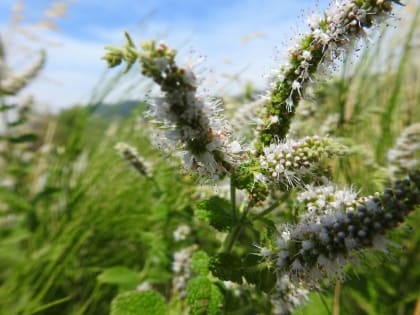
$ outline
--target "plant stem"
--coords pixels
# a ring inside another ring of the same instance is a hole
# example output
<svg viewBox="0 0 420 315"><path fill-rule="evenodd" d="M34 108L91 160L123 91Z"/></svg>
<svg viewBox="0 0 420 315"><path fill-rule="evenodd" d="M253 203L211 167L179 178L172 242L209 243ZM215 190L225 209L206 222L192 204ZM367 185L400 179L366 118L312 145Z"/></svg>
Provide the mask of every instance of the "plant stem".
<svg viewBox="0 0 420 315"><path fill-rule="evenodd" d="M247 215L250 209L250 208L249 204L244 210L241 216L238 221L237 219L235 225L231 230L227 236L223 245L223 252L227 253L231 252L232 249L234 244L238 238L241 233L242 229L245 227L244 223Z"/></svg>
<svg viewBox="0 0 420 315"><path fill-rule="evenodd" d="M236 241L242 229L242 225L238 223L237 225L233 227L229 234L227 236L225 242L223 246L223 252L227 253L231 252L232 249L234 244Z"/></svg>
<svg viewBox="0 0 420 315"><path fill-rule="evenodd" d="M341 285L340 281L336 281L336 283L334 293L334 300L333 315L339 315L340 313L340 297Z"/></svg>
<svg viewBox="0 0 420 315"><path fill-rule="evenodd" d="M252 217L253 220L257 220L265 216L273 211L277 208L279 204L278 203L274 203L276 204L273 204L261 212Z"/></svg>
<svg viewBox="0 0 420 315"><path fill-rule="evenodd" d="M233 170L231 175L230 190L230 195L232 210L232 214L234 222L236 223L238 219L238 215L236 207L236 188L234 185L233 181L234 175Z"/></svg>

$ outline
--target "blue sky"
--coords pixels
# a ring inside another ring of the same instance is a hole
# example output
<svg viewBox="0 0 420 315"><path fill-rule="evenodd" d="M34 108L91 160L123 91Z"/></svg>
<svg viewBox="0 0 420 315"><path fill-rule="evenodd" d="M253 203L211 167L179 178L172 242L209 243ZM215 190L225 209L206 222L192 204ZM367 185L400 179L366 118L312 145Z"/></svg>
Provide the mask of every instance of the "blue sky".
<svg viewBox="0 0 420 315"><path fill-rule="evenodd" d="M30 44L33 48L46 47L48 52L48 63L41 77L27 89L45 106L52 109L64 107L76 102L84 102L88 100L90 91L95 86L105 69L105 63L99 59L104 52L103 46L111 44L121 44L123 40L123 30L128 30L136 41L152 38L163 39L172 47L181 48L180 61L192 52L193 59L203 55L205 59L202 66L214 93L235 93L245 81L251 80L261 87L265 85L264 76L269 74L271 68L278 66L291 40L298 32L306 29L306 18L314 11L322 11L327 8L329 0L229 0L200 1L196 0L165 0L145 1L123 0L77 0L70 3L68 13L65 18L58 20L59 32L38 31L39 35L58 45L50 45L43 42ZM53 1L27 1L24 15L30 23L40 19L45 11ZM11 9L16 0L0 0L0 33L4 38L8 31ZM240 81L226 85L228 75L239 74ZM11 44L10 62L20 52ZM20 41L15 39L18 35L12 37L15 43ZM22 64L21 58L16 64Z"/></svg>

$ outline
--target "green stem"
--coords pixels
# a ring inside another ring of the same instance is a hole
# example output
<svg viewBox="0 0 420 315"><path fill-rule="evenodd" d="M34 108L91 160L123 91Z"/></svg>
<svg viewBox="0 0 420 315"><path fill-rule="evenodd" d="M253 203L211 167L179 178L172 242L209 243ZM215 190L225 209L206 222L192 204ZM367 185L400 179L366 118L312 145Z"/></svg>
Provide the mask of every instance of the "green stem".
<svg viewBox="0 0 420 315"><path fill-rule="evenodd" d="M149 177L149 179L153 184L155 188L157 194L160 196L162 195L162 191L158 183L155 178L156 177Z"/></svg>
<svg viewBox="0 0 420 315"><path fill-rule="evenodd" d="M279 205L280 204L277 203L273 204L261 212L252 217L253 220L257 220L265 216L275 210Z"/></svg>
<svg viewBox="0 0 420 315"><path fill-rule="evenodd" d="M250 205L248 207L244 209L241 216L234 227L231 230L227 236L223 245L223 252L227 253L231 252L232 249L234 244L238 238L241 233L243 228L245 227L244 223L248 213L250 209Z"/></svg>
<svg viewBox="0 0 420 315"><path fill-rule="evenodd" d="M241 224L237 224L239 225L234 226L230 232L227 236L225 242L223 246L223 252L227 253L231 252L232 249L234 244L236 241L242 229L242 225Z"/></svg>
<svg viewBox="0 0 420 315"><path fill-rule="evenodd" d="M233 183L235 174L234 176L233 170L231 175L230 190L230 195L232 210L232 214L234 222L236 223L238 219L238 215L236 207L236 188Z"/></svg>

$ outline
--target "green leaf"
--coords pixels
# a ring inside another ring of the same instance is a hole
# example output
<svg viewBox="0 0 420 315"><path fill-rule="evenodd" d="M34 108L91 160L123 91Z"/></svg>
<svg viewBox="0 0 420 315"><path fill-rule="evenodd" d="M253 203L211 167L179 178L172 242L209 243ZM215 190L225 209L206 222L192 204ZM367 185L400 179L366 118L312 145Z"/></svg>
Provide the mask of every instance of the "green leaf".
<svg viewBox="0 0 420 315"><path fill-rule="evenodd" d="M23 198L17 193L13 191L3 188L0 187L0 198L3 202L7 204L16 212L24 211L28 211L32 208L32 204Z"/></svg>
<svg viewBox="0 0 420 315"><path fill-rule="evenodd" d="M187 298L187 302L190 307L190 314L198 315L201 314L206 314L207 308L211 295L212 286L210 281L207 277L201 276L192 279L188 282L186 298Z"/></svg>
<svg viewBox="0 0 420 315"><path fill-rule="evenodd" d="M262 291L268 293L270 293L273 289L275 287L277 278L273 270L267 267L265 267L260 269L259 274L259 279L256 284L257 288Z"/></svg>
<svg viewBox="0 0 420 315"><path fill-rule="evenodd" d="M190 264L190 267L192 271L202 276L206 276L209 272L209 263L210 259L208 255L203 251L198 251L193 254Z"/></svg>
<svg viewBox="0 0 420 315"><path fill-rule="evenodd" d="M262 263L261 257L257 255L248 255L243 262L243 274L248 283L256 284L255 285L257 289L269 293L273 289L276 283L276 276L273 271L273 270L269 268L266 264Z"/></svg>
<svg viewBox="0 0 420 315"><path fill-rule="evenodd" d="M223 305L223 296L217 286L211 283L211 281L207 277L201 276L196 278L191 279L188 283L187 290L187 302L190 307L190 314L195 315L216 315L221 313L221 309Z"/></svg>
<svg viewBox="0 0 420 315"><path fill-rule="evenodd" d="M369 315L373 315L377 314L377 313L373 304L372 306L372 301L368 300L370 299L364 296L364 295L360 293L355 290L349 290L350 295L352 296L355 301L355 305L356 303L365 313Z"/></svg>
<svg viewBox="0 0 420 315"><path fill-rule="evenodd" d="M122 266L115 266L117 267L112 267L104 270L102 273L97 276L97 280L99 283L103 283L117 285L121 289L127 289L125 290L134 289L140 282L139 274L135 271L126 267Z"/></svg>
<svg viewBox="0 0 420 315"><path fill-rule="evenodd" d="M227 281L232 281L241 284L242 282L243 271L242 264L240 258L232 254L221 253L211 258L210 261L209 267L214 276L218 277L219 279Z"/></svg>
<svg viewBox="0 0 420 315"><path fill-rule="evenodd" d="M277 230L276 225L274 221L266 217L263 217L258 220L263 223L266 230L267 236L270 237L276 234L277 232Z"/></svg>
<svg viewBox="0 0 420 315"><path fill-rule="evenodd" d="M25 134L15 137L9 137L8 140L12 143L20 143L29 142L33 142L37 140L38 140L38 136L35 134L27 133L29 134Z"/></svg>
<svg viewBox="0 0 420 315"><path fill-rule="evenodd" d="M21 118L17 120L12 122L7 123L7 126L10 127L15 127L23 124L28 120L25 118Z"/></svg>
<svg viewBox="0 0 420 315"><path fill-rule="evenodd" d="M3 104L5 105L0 105L0 112L8 111L9 110L14 108L16 106L10 105Z"/></svg>
<svg viewBox="0 0 420 315"><path fill-rule="evenodd" d="M56 187L47 187L37 194L35 196L32 200L33 203L37 203L39 201L44 200L49 197L61 191L61 189Z"/></svg>
<svg viewBox="0 0 420 315"><path fill-rule="evenodd" d="M112 300L110 315L144 315L148 314L152 315L168 315L168 307L163 297L157 293L153 291L144 291L142 292L134 291L118 295L113 301Z"/></svg>
<svg viewBox="0 0 420 315"><path fill-rule="evenodd" d="M197 206L199 208L196 212L197 217L207 222L215 228L220 231L228 231L233 225L234 221L232 215L231 207L231 203L227 200L223 198L217 196L213 196L206 200L200 201Z"/></svg>
<svg viewBox="0 0 420 315"><path fill-rule="evenodd" d="M219 288L215 285L213 284L212 283L210 300L208 306L207 314L212 315L214 315L221 314L221 310L223 306L224 298L223 294L221 293Z"/></svg>

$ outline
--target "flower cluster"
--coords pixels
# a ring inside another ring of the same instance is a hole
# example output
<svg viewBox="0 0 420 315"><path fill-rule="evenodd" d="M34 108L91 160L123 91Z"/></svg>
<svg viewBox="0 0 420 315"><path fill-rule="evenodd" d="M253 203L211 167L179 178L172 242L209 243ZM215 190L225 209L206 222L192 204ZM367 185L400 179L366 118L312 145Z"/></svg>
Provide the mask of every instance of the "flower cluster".
<svg viewBox="0 0 420 315"><path fill-rule="evenodd" d="M172 270L175 275L173 279L173 290L182 297L185 295L186 291L187 283L191 273L190 264L194 252L197 248L196 244L182 249L174 253L173 261L172 266Z"/></svg>
<svg viewBox="0 0 420 315"><path fill-rule="evenodd" d="M233 115L230 120L231 120L231 124L237 136L243 138L253 138L253 127L258 124L258 112L262 110L265 105L265 99L261 99L256 101L248 102L237 107ZM244 128L244 126L253 126L250 128Z"/></svg>
<svg viewBox="0 0 420 315"><path fill-rule="evenodd" d="M204 219L223 234L222 252L220 256L228 259L210 258L212 275L223 281L226 289L238 288L244 279L255 289L265 293L264 298L270 298L277 314L290 314L292 310L307 300L308 291L304 287L314 289L319 281L338 278L343 274L343 266L366 249L387 250L386 232L395 227L420 203L420 172L414 172L406 179L396 181L381 194L361 198L353 188L339 189L329 182L330 169L326 161L331 157L348 153L347 148L328 137L312 136L294 140L287 136L292 118L308 84L321 64L332 62L379 20L390 15L393 0L343 0L336 1L323 17L314 14L309 21L310 31L289 52L290 61L277 72L270 98L243 106L235 113L233 126L240 130L242 124L256 119L259 135L254 150L242 148L232 137L230 128L220 116L220 104L211 101L198 93L198 80L190 66L182 68L175 63L176 52L163 43L149 42L142 43L142 51L138 51L128 35L124 48L111 48L104 58L112 66L125 62L128 70L137 60L141 65L143 74L159 85L161 93L151 106L152 113L175 148L181 150L186 166L209 178L218 179L230 174L230 187L225 187L221 181L216 197L212 188L211 196L202 202L195 213L198 218ZM399 170L408 171L417 165L413 152L418 149L419 125L406 130L389 156L390 164L406 160L407 168L400 163ZM185 288L192 274L190 264L197 245L192 245L175 253L172 268L174 273L173 290L179 296L188 298ZM233 247L239 238L252 231L259 242L268 244L267 248L258 246L259 254L265 261L248 266L252 259L235 257ZM282 207L297 204L289 219L296 219L297 224L279 225L280 237L272 239L276 225L267 216ZM141 167L144 163L133 148L120 144L118 150L141 173L147 174ZM189 240L191 229L188 225L179 225L172 234L175 241ZM330 133L339 118L336 114L331 114L320 129L321 133ZM203 185L194 192L204 199L210 189ZM307 120L317 109L308 106L301 115ZM299 137L303 132L297 124L292 131ZM263 108L264 117L255 119L258 108ZM297 203L289 202L292 195L296 197ZM247 196L240 195L236 190L242 190ZM294 188L300 192L285 191Z"/></svg>
<svg viewBox="0 0 420 315"><path fill-rule="evenodd" d="M0 95L15 95L29 83L33 78L37 76L40 71L43 67L46 61L46 55L44 51L41 51L40 55L37 61L36 61L20 74L18 75L13 75L6 73L5 65L3 57L1 53L1 46L0 49Z"/></svg>
<svg viewBox="0 0 420 315"><path fill-rule="evenodd" d="M325 137L312 136L298 140L286 139L285 141L274 143L269 146L264 148L263 153L259 158L259 162L261 167L261 172L271 181L289 188L301 184L305 178L312 178L317 173L325 173L320 162L323 157L328 157L334 155L343 154L345 150L344 146L340 145L329 138Z"/></svg>
<svg viewBox="0 0 420 315"><path fill-rule="evenodd" d="M271 296L271 300L274 306L274 310L273 314L278 315L286 315L290 314L293 310L307 302L309 298L309 291L303 287L295 284L291 282L288 275L283 275L277 279L276 288L275 292Z"/></svg>
<svg viewBox="0 0 420 315"><path fill-rule="evenodd" d="M388 162L389 166L388 168L390 172L393 176L399 175L407 173L419 165L419 161L416 157L416 153L418 154L420 150L420 123L416 123L411 125L404 129L400 136L396 141L395 145L392 149L388 151Z"/></svg>
<svg viewBox="0 0 420 315"><path fill-rule="evenodd" d="M410 211L420 203L420 172L414 172L406 179L396 181L391 188L386 188L382 194L372 197L357 199L357 209L344 209L321 215L317 221L305 221L295 226L285 229L277 241L278 247L276 253L271 255L279 274L288 274L294 282L303 281L307 283L313 283L325 278L333 278L341 275L343 267L349 258L354 258L354 254L369 247L380 250L386 249L384 237L385 232L395 227L402 222Z"/></svg>
<svg viewBox="0 0 420 315"><path fill-rule="evenodd" d="M315 186L311 185L306 187L306 190L298 194L297 200L305 205L305 211L301 213L300 218L305 221L320 223L320 217L324 215L331 215L338 211L352 211L356 209L357 205L356 199L358 194L352 189L348 189L340 190L336 187L332 185L322 186Z"/></svg>
<svg viewBox="0 0 420 315"><path fill-rule="evenodd" d="M235 141L230 141L231 137L229 125L219 116L220 105L217 101L213 101L197 94L198 80L190 67L181 68L176 65L175 60L176 52L163 43L157 44L153 41L142 43L143 52L136 52L134 45L129 38L125 49L110 48L110 52L104 57L111 67L125 60L129 68L138 58L142 66L142 73L151 78L160 86L162 93L156 100L152 110L153 116L163 123L162 127L167 130L166 137L181 149L186 166L191 169L197 170L199 174L216 179L222 177L232 170L237 159L235 155L241 151L239 143Z"/></svg>
<svg viewBox="0 0 420 315"><path fill-rule="evenodd" d="M186 239L191 232L191 230L190 226L184 224L179 226L178 226L174 232L173 231L173 236L175 241L181 241Z"/></svg>
<svg viewBox="0 0 420 315"><path fill-rule="evenodd" d="M150 167L146 161L140 156L136 148L133 147L125 143L120 142L115 145L115 150L119 153L121 157L125 159L129 165L130 166L141 175L145 176L146 177L151 177L151 171Z"/></svg>
<svg viewBox="0 0 420 315"><path fill-rule="evenodd" d="M300 39L299 43L289 49L288 63L282 66L275 76L269 96L262 123L258 128L260 141L256 143L257 152L261 152L264 146L273 143L276 138L283 139L287 135L291 120L294 115L296 107L301 99L305 88L320 64L332 61L339 55L352 43L364 34L365 29L372 27L380 20L390 15L393 1L389 0L378 1L366 0L345 0L341 1L335 1L330 10L326 11L324 17L317 14L312 16L308 21L311 31Z"/></svg>

